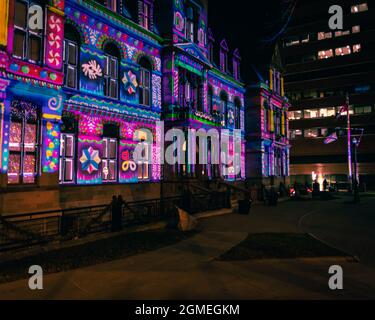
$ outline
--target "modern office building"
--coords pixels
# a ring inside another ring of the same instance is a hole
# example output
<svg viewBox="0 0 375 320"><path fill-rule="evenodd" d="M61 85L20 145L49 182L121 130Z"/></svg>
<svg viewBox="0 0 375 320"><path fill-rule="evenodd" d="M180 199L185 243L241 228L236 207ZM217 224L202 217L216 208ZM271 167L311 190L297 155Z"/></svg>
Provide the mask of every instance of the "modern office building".
<svg viewBox="0 0 375 320"><path fill-rule="evenodd" d="M289 112L291 145L291 180L305 183L317 179L321 184L324 179L331 183L347 183L349 170L346 133L347 123L346 111L341 108L345 104L347 94L349 98L349 112L351 120L352 136L359 138L360 128L365 130L358 149L358 166L360 183L366 183L367 188L375 188L375 46L375 3L366 0L320 1L302 1L297 2L292 18L279 44L282 61L285 69L285 91L291 102L291 107ZM328 22L331 16L328 12L330 5L340 5L343 10L343 30L330 30ZM324 138L336 131L339 137L337 141L329 144L324 144Z"/></svg>

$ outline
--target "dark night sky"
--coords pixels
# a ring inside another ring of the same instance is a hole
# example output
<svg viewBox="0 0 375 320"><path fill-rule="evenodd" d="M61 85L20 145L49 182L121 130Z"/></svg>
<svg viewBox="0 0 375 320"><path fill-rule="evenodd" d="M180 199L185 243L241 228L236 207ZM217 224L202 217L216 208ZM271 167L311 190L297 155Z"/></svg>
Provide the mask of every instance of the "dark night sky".
<svg viewBox="0 0 375 320"><path fill-rule="evenodd" d="M286 0L233 0L227 1L209 0L209 26L212 30L215 37L215 44L218 46L222 38L226 38L231 51L238 47L240 51L242 59L242 77L245 81L250 82L255 79L255 74L252 70L251 65L261 66L269 62L274 47L275 41L266 41L282 30L286 20L283 14L286 10L290 1Z"/></svg>

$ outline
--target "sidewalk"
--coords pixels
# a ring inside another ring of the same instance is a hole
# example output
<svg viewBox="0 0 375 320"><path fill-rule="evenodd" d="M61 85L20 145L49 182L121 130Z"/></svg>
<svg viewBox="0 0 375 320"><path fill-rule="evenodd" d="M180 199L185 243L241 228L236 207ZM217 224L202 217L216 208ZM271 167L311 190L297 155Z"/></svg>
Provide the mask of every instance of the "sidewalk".
<svg viewBox="0 0 375 320"><path fill-rule="evenodd" d="M308 210L312 211L311 203L297 203L288 202L276 207L255 206L250 215L229 214L202 220L200 223L202 230L199 234L177 244L150 252L93 266L45 276L44 283L44 290L35 292L27 289L27 281L23 280L0 285L0 299L178 299L358 299L375 299L375 270L371 268L340 258L286 259L274 259L231 262L217 261L217 257L245 239L249 232L302 232L298 226L298 221ZM344 291L332 291L328 289L329 267L337 263L344 268Z"/></svg>

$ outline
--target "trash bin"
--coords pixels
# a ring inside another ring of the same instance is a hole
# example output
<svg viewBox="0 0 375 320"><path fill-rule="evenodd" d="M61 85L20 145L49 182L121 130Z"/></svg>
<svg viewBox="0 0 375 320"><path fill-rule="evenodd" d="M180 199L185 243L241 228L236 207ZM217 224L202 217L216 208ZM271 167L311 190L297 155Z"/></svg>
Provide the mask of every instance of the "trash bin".
<svg viewBox="0 0 375 320"><path fill-rule="evenodd" d="M246 215L250 213L250 210L252 201L248 199L249 200L239 200L238 203L238 210L239 214L243 214Z"/></svg>

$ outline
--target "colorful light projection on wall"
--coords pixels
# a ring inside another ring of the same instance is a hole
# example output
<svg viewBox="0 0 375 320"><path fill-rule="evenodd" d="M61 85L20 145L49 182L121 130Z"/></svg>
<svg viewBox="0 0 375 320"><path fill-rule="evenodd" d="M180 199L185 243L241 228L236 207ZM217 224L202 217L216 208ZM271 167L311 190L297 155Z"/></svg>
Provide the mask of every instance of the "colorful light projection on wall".
<svg viewBox="0 0 375 320"><path fill-rule="evenodd" d="M62 49L63 51L63 43L64 33L63 18L59 15L52 11L48 11L47 18L47 30L46 35L47 33L46 50L46 65L51 68L59 70L62 66L63 56Z"/></svg>
<svg viewBox="0 0 375 320"><path fill-rule="evenodd" d="M44 139L43 144L42 169L43 173L52 173L58 170L59 155L60 137L60 128L58 122L47 121L43 128L43 135Z"/></svg>
<svg viewBox="0 0 375 320"><path fill-rule="evenodd" d="M90 184L102 184L101 156L103 151L103 141L100 137L88 136L80 135L78 139L78 148L79 164L77 170L77 184L81 184L85 185Z"/></svg>
<svg viewBox="0 0 375 320"><path fill-rule="evenodd" d="M101 160L99 156L99 150L97 150L91 147L87 148L89 149L83 149L82 151L82 155L79 160L82 166L81 168L83 171L87 171L90 175L94 172L99 170L99 165L101 162Z"/></svg>
<svg viewBox="0 0 375 320"><path fill-rule="evenodd" d="M125 142L127 141L122 140L119 147L120 157L120 166L119 179L121 183L134 183L138 182L138 167L134 160L133 151L134 153L135 144Z"/></svg>
<svg viewBox="0 0 375 320"><path fill-rule="evenodd" d="M83 115L81 115L79 121L79 131L81 134L88 135L101 136L103 133L103 125L102 118L98 117L89 116Z"/></svg>
<svg viewBox="0 0 375 320"><path fill-rule="evenodd" d="M124 73L124 77L123 75L122 81L124 85L126 91L130 94L135 94L138 87L138 84L136 76L130 69L129 71L125 72Z"/></svg>

